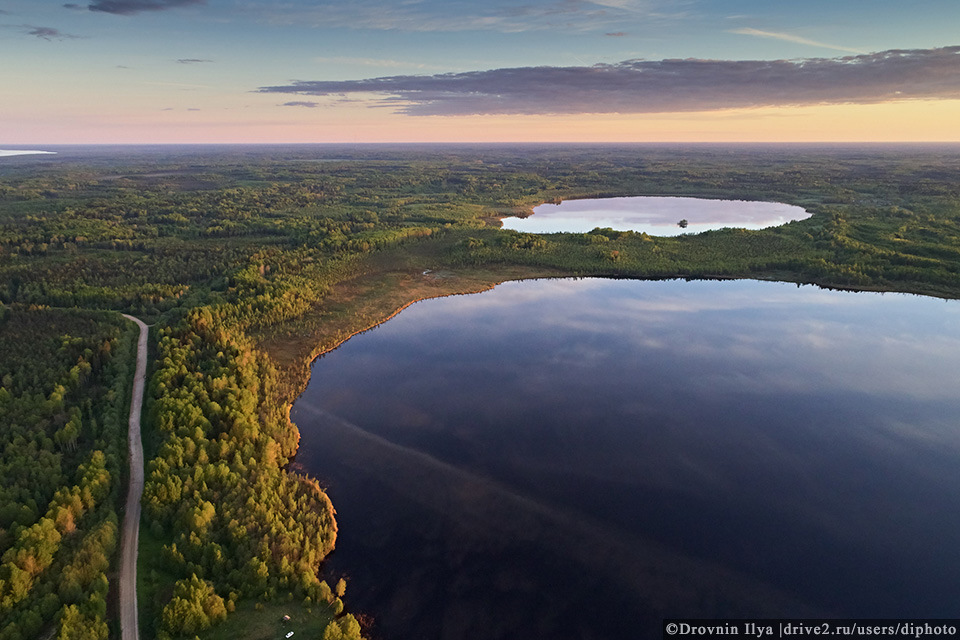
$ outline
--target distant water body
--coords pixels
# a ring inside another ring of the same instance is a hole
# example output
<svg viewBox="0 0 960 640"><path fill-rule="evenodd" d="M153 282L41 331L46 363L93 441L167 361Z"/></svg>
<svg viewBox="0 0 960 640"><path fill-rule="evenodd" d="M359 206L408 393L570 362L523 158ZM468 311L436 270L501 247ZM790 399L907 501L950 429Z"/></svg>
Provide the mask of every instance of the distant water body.
<svg viewBox="0 0 960 640"><path fill-rule="evenodd" d="M788 222L809 218L810 214L800 207L783 203L679 197L638 196L594 199L567 200L559 204L544 204L534 208L533 215L525 217L510 217L503 219L503 228L530 233L585 233L597 228L612 228L616 230L642 232L658 236L671 236L733 227L754 230L782 225Z"/></svg>
<svg viewBox="0 0 960 640"><path fill-rule="evenodd" d="M4 150L0 149L0 157L14 156L25 155L48 154L56 154L56 152L37 150Z"/></svg>

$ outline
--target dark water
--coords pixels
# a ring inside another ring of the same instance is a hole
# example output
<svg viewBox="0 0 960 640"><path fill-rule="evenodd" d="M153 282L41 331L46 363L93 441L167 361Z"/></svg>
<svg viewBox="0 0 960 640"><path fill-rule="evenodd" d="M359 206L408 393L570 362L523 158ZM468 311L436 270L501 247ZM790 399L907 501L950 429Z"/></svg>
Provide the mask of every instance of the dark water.
<svg viewBox="0 0 960 640"><path fill-rule="evenodd" d="M820 615L954 617L960 609L960 304L913 296L835 292L764 282L650 282L588 279L509 282L487 293L420 302L375 330L355 338L315 363L309 388L293 408L302 436L297 463L326 482L337 509L341 535L329 569L349 575L348 604L377 618L377 633L386 638L659 638L661 617Z"/></svg>
<svg viewBox="0 0 960 640"><path fill-rule="evenodd" d="M533 215L524 218L508 217L502 220L503 228L530 233L585 233L599 227L627 231L644 232L650 235L669 236L727 228L761 229L785 224L791 221L809 218L810 214L801 207L775 202L706 199L685 197L634 196L609 198L569 200L556 204L543 204L534 208ZM677 223L686 219L687 225L682 227Z"/></svg>

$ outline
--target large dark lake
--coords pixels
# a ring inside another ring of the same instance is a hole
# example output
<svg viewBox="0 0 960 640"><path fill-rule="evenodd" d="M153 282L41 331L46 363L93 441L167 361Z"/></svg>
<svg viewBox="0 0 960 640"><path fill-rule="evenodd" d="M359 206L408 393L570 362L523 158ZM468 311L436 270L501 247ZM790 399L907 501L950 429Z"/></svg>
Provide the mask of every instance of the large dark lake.
<svg viewBox="0 0 960 640"><path fill-rule="evenodd" d="M957 617L960 604L960 304L916 296L839 292L770 282L571 280L512 281L480 294L424 301L319 359L292 415L303 435L296 464L325 482L339 514L340 538L327 570L349 576L348 606L374 616L382 638L660 638L660 618L743 616Z"/></svg>

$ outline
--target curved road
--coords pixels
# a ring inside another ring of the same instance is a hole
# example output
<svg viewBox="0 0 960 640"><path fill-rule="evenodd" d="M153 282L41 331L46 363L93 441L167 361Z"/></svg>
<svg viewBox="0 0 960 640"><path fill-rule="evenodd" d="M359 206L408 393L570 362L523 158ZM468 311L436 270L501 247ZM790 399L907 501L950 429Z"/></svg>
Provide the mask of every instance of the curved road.
<svg viewBox="0 0 960 640"><path fill-rule="evenodd" d="M140 499L143 491L144 481L143 449L141 439L140 420L145 384L147 353L147 342L148 328L142 321L129 315L122 314L128 319L136 323L140 330L138 343L136 367L129 418L128 445L128 456L130 469L129 484L121 535L120 586L120 602L121 640L138 640L137 569L138 536L141 508Z"/></svg>

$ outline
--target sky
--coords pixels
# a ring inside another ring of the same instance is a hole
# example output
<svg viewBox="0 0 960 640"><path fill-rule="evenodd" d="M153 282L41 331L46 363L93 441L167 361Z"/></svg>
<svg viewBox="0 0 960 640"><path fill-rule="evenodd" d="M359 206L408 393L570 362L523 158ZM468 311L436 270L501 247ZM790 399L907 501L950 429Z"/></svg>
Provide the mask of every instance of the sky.
<svg viewBox="0 0 960 640"><path fill-rule="evenodd" d="M796 2L762 0L276 0L0 0L0 146L105 143L541 142L960 142L960 1L813 0Z"/></svg>

